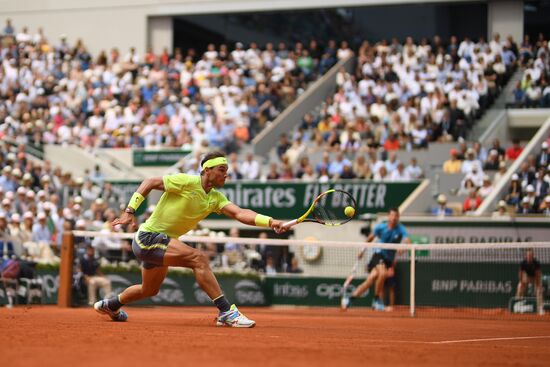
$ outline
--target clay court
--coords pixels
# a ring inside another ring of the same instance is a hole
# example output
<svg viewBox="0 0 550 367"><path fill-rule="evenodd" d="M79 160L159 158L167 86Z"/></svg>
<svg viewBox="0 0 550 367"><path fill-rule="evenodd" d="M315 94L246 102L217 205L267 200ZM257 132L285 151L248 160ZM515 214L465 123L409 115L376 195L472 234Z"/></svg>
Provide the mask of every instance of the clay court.
<svg viewBox="0 0 550 367"><path fill-rule="evenodd" d="M332 365L347 366L366 365L449 366L477 365L492 366L544 366L550 359L550 323L546 321L500 321L494 320L388 317L363 309L353 309L345 313L333 308L268 308L242 309L246 314L257 321L257 327L250 329L217 328L213 324L214 312L213 308L127 308L131 320L126 323L114 323L86 308L60 309L54 306L0 308L0 353L4 366L152 366L191 366L281 366Z"/></svg>

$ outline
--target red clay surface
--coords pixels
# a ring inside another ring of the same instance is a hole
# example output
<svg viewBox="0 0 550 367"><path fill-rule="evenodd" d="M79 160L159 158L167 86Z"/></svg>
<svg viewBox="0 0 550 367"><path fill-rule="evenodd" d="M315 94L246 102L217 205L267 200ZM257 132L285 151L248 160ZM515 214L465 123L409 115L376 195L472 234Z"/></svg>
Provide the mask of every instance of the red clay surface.
<svg viewBox="0 0 550 367"><path fill-rule="evenodd" d="M550 362L550 321L529 321L417 318L380 316L371 318L373 312L363 309L352 309L345 313L333 308L290 309L282 308L261 308L241 309L248 316L257 321L257 327L250 329L218 328L213 325L216 309L182 307L126 308L130 318L128 323L115 323L95 313L91 308L61 309L54 306L20 306L12 309L0 308L0 365L13 367L22 366L230 366L339 366L343 367L365 365L414 366L547 366ZM503 340L486 340L500 337Z"/></svg>

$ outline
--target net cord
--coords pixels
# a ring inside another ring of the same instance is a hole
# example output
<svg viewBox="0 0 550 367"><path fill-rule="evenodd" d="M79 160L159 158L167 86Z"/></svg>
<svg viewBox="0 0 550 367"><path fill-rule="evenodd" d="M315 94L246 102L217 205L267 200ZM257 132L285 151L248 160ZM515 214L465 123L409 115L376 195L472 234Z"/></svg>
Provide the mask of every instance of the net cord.
<svg viewBox="0 0 550 367"><path fill-rule="evenodd" d="M321 247L346 248L365 248L370 249L374 248L402 250L447 250L484 249L503 249L550 248L550 242L515 242L493 243L461 243L445 244L441 243L423 244L393 244L373 243L346 241L333 241L285 239L265 239L238 237L226 237L192 236L184 235L179 238L182 242L217 243L235 242L241 244L254 245L289 246L298 246L315 245ZM132 239L136 233L121 233L117 232L103 233L96 231L76 231L72 231L74 236L81 237L106 237L122 239Z"/></svg>

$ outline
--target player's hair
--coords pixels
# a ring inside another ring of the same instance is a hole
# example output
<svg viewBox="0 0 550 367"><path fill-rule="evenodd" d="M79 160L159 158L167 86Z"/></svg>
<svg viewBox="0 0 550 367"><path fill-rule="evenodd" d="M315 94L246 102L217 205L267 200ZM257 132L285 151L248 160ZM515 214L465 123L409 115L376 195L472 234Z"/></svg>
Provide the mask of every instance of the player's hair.
<svg viewBox="0 0 550 367"><path fill-rule="evenodd" d="M399 209L395 207L391 207L390 209L389 207L388 214L392 212L397 212L395 213L400 214Z"/></svg>
<svg viewBox="0 0 550 367"><path fill-rule="evenodd" d="M202 167L206 161L210 160L211 159L221 157L225 157L225 153L221 151L217 150L219 151L213 151L209 153L206 154L201 161L200 165L201 167L201 175L203 174L204 170Z"/></svg>

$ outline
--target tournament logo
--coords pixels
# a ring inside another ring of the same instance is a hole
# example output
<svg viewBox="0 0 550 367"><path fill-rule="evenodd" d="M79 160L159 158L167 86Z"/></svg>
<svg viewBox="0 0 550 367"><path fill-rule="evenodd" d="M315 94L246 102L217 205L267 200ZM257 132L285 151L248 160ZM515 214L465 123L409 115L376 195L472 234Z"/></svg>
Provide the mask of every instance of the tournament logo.
<svg viewBox="0 0 550 367"><path fill-rule="evenodd" d="M259 285L255 282L248 280L241 280L235 284L235 292L236 298L238 303L242 304L255 305L261 305L265 304L265 297L263 292Z"/></svg>
<svg viewBox="0 0 550 367"><path fill-rule="evenodd" d="M181 304L184 304L185 301L183 292L180 288L178 283L172 279L167 277L163 282L161 288L159 292L156 296L152 297L152 301L156 303Z"/></svg>
<svg viewBox="0 0 550 367"><path fill-rule="evenodd" d="M211 300L209 296L201 289L199 285L195 282L193 286L194 290L194 297L196 301L200 304L211 304Z"/></svg>

